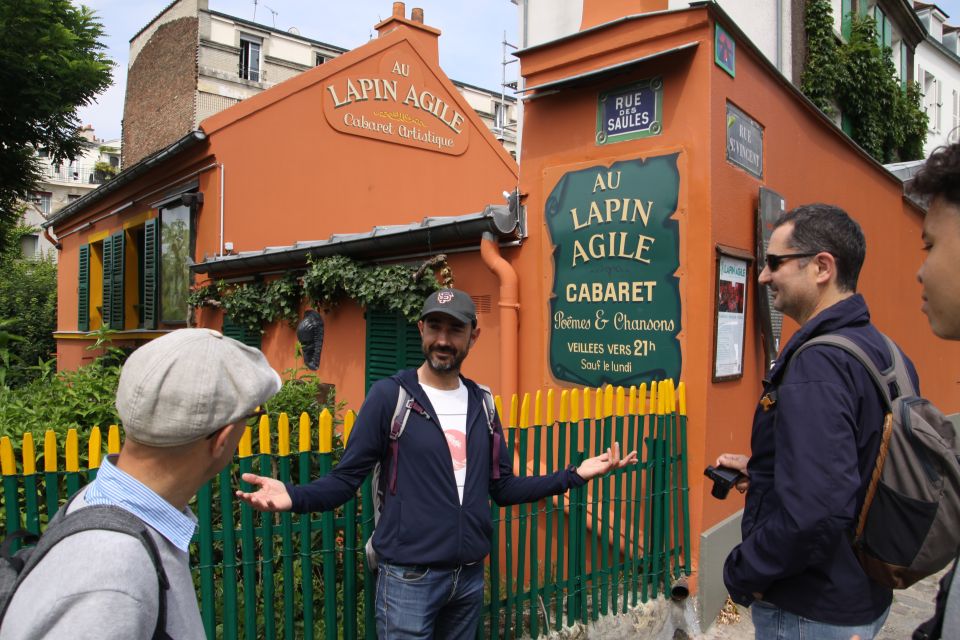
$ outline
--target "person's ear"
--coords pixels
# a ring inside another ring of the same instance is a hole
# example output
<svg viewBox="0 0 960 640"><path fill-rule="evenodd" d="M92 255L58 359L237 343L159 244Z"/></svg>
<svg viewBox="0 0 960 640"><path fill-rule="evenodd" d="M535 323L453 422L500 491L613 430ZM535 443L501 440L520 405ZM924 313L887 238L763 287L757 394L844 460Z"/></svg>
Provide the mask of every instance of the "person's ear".
<svg viewBox="0 0 960 640"><path fill-rule="evenodd" d="M479 337L480 333L480 327L474 327L471 332L469 344L468 345L471 349Z"/></svg>
<svg viewBox="0 0 960 640"><path fill-rule="evenodd" d="M835 257L831 254L826 252L821 252L812 258L817 270L817 283L824 284L835 278L837 274Z"/></svg>
<svg viewBox="0 0 960 640"><path fill-rule="evenodd" d="M242 420L237 422L227 425L218 430L214 434L209 440L210 444L209 449L210 454L215 457L222 455L224 451L230 444L231 437L235 429L245 429L245 421Z"/></svg>

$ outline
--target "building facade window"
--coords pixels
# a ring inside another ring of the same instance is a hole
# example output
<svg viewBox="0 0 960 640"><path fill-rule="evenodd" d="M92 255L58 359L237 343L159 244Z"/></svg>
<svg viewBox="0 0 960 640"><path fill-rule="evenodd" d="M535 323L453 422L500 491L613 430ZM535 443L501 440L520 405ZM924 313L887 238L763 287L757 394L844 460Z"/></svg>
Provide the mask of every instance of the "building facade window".
<svg viewBox="0 0 960 640"><path fill-rule="evenodd" d="M21 254L24 259L31 260L35 259L39 257L39 236L36 234L27 234L22 236L21 237Z"/></svg>
<svg viewBox="0 0 960 640"><path fill-rule="evenodd" d="M259 82L262 78L260 57L261 51L261 40L247 36L241 36L240 45L239 76L243 79Z"/></svg>
<svg viewBox="0 0 960 640"><path fill-rule="evenodd" d="M955 143L960 139L960 92L953 90L952 93L952 124L948 139L948 142Z"/></svg>
<svg viewBox="0 0 960 640"><path fill-rule="evenodd" d="M52 204L52 193L48 192L32 192L31 197L31 201L42 214L47 215L51 214Z"/></svg>
<svg viewBox="0 0 960 640"><path fill-rule="evenodd" d="M323 64L327 61L326 57L323 54L319 53L315 53L315 66L319 66Z"/></svg>

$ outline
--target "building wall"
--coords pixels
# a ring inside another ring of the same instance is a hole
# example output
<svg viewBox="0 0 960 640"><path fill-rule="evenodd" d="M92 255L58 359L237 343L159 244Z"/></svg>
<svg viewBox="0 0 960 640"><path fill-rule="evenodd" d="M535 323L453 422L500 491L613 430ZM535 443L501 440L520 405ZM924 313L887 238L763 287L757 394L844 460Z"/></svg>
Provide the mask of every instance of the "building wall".
<svg viewBox="0 0 960 640"><path fill-rule="evenodd" d="M935 43L928 41L921 42L917 49L914 76L924 92L922 103L929 119L927 136L924 146L924 156L928 155L938 147L958 140L958 117L960 113L960 58L945 51Z"/></svg>
<svg viewBox="0 0 960 640"><path fill-rule="evenodd" d="M124 108L123 135L123 165L130 166L154 152L172 143L194 128L197 74L198 21L195 15L165 21L150 32L151 36L142 46L138 55L132 59L128 71Z"/></svg>
<svg viewBox="0 0 960 640"><path fill-rule="evenodd" d="M920 311L920 291L914 275L923 258L918 242L923 214L903 199L902 185L803 100L788 81L743 42L738 42L735 78L714 64L714 15L706 8L630 21L520 55L526 87L672 49L690 41L700 42L696 49L620 70L613 76L560 89L556 94L526 100L520 190L525 192L530 235L522 250L510 250L510 258L521 277L521 389L574 386L553 378L548 369L553 247L544 225L546 198L564 172L587 167L608 167L616 160L679 153L680 189L676 218L680 232L680 279L682 379L686 382L690 430L688 439L692 530L696 534L726 519L743 504L738 500L714 501L696 469L702 469L724 451L749 451L750 427L766 368L755 314L757 266L748 275L743 378L715 383L711 377L715 347L717 245L724 245L753 254L759 189L763 185L783 195L788 207L819 201L839 204L861 222L867 236L868 252L860 287L879 327L900 343L918 366L925 393L949 412L960 409L952 381L960 377L959 348L933 338ZM655 76L663 76L663 133L655 136L603 146L594 140L599 92ZM728 100L763 126L764 173L761 180L726 161ZM782 344L797 328L785 321ZM564 130L563 141L553 134Z"/></svg>

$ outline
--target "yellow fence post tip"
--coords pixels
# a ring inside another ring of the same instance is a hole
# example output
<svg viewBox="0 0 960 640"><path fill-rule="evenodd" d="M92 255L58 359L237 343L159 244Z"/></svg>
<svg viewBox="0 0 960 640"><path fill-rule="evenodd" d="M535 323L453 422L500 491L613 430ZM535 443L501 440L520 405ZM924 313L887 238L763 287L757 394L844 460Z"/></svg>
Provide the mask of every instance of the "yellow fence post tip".
<svg viewBox="0 0 960 640"><path fill-rule="evenodd" d="M36 473L36 456L34 439L32 433L28 432L23 435L21 454L23 465L23 471L24 475L32 475Z"/></svg>
<svg viewBox="0 0 960 640"><path fill-rule="evenodd" d="M542 406L542 390L538 389L535 394L534 399L534 425L539 426L543 424L542 418L543 416L541 408Z"/></svg>
<svg viewBox="0 0 960 640"><path fill-rule="evenodd" d="M561 391L559 414L559 422L565 423L569 421L571 396L570 391L565 389Z"/></svg>
<svg viewBox="0 0 960 640"><path fill-rule="evenodd" d="M44 439L44 472L57 472L57 445L55 432L51 429L46 431Z"/></svg>
<svg viewBox="0 0 960 640"><path fill-rule="evenodd" d="M587 420L591 419L593 417L592 408L592 404L593 394L590 388L584 388L582 395L582 410L583 418Z"/></svg>
<svg viewBox="0 0 960 640"><path fill-rule="evenodd" d="M108 438L107 449L108 455L118 454L120 451L120 437L118 425L113 424L108 427Z"/></svg>
<svg viewBox="0 0 960 640"><path fill-rule="evenodd" d="M252 428L248 426L244 428L244 433L240 441L238 448L238 456L242 458L249 457L252 455Z"/></svg>
<svg viewBox="0 0 960 640"><path fill-rule="evenodd" d="M259 420L258 429L258 441L259 453L268 455L272 453L271 446L271 438L270 421L268 415L262 415Z"/></svg>
<svg viewBox="0 0 960 640"><path fill-rule="evenodd" d="M324 409L321 413L319 419L319 444L318 449L319 453L332 453L332 415L328 409Z"/></svg>
<svg viewBox="0 0 960 640"><path fill-rule="evenodd" d="M311 450L311 421L308 412L302 412L299 419L299 433L298 450L301 452L306 452Z"/></svg>
<svg viewBox="0 0 960 640"><path fill-rule="evenodd" d="M570 393L570 415L569 417L571 422L580 422L580 389L573 389Z"/></svg>
<svg viewBox="0 0 960 640"><path fill-rule="evenodd" d="M343 440L344 447L346 447L355 425L355 415L352 410L345 413L344 417Z"/></svg>
<svg viewBox="0 0 960 640"><path fill-rule="evenodd" d="M79 472L79 444L77 432L75 428L71 428L67 431L64 451L65 453L65 470L68 472Z"/></svg>
<svg viewBox="0 0 960 640"><path fill-rule="evenodd" d="M552 425L555 421L554 407L555 403L555 393L554 389L548 389L546 396L546 425Z"/></svg>
<svg viewBox="0 0 960 640"><path fill-rule="evenodd" d="M519 427L526 430L530 425L529 419L530 401L530 393L524 393L521 402L519 420Z"/></svg>
<svg viewBox="0 0 960 640"><path fill-rule="evenodd" d="M680 382L678 386L679 414L683 416L687 416L686 397L686 388L684 382Z"/></svg>
<svg viewBox="0 0 960 640"><path fill-rule="evenodd" d="M515 392L511 397L510 409L509 424L512 427L517 426L519 421L519 412L520 398Z"/></svg>
<svg viewBox="0 0 960 640"><path fill-rule="evenodd" d="M626 391L623 386L618 386L615 391L616 407L616 415L622 418L625 414L626 408Z"/></svg>
<svg viewBox="0 0 960 640"><path fill-rule="evenodd" d="M603 398L604 402L604 412L603 417L609 417L613 415L615 406L614 403L616 391L612 385L608 384L604 389L604 394Z"/></svg>
<svg viewBox="0 0 960 640"><path fill-rule="evenodd" d="M278 449L278 454L282 456L287 456L290 454L289 421L289 417L285 412L281 412L278 418L277 427Z"/></svg>
<svg viewBox="0 0 960 640"><path fill-rule="evenodd" d="M494 395L494 401L498 416L499 415L502 426L505 419L502 399L500 395Z"/></svg>
<svg viewBox="0 0 960 640"><path fill-rule="evenodd" d="M91 431L88 443L88 465L90 469L98 469L101 463L102 447L102 436L99 426L94 426Z"/></svg>
<svg viewBox="0 0 960 640"><path fill-rule="evenodd" d="M0 473L5 476L9 476L16 475L16 464L12 444L9 437L5 436L0 439Z"/></svg>

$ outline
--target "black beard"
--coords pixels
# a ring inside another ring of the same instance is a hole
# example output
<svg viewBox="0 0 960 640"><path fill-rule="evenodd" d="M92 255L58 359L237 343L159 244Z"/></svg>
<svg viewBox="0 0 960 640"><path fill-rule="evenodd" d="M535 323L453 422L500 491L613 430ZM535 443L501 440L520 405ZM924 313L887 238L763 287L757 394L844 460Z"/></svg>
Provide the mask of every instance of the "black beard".
<svg viewBox="0 0 960 640"><path fill-rule="evenodd" d="M433 349L431 350L424 350L424 354L428 365L434 372L441 373L448 373L452 371L459 372L460 366L465 358L467 353L459 354L453 350L443 350ZM445 362L437 360L433 357L433 352L440 352L452 356L450 360Z"/></svg>

